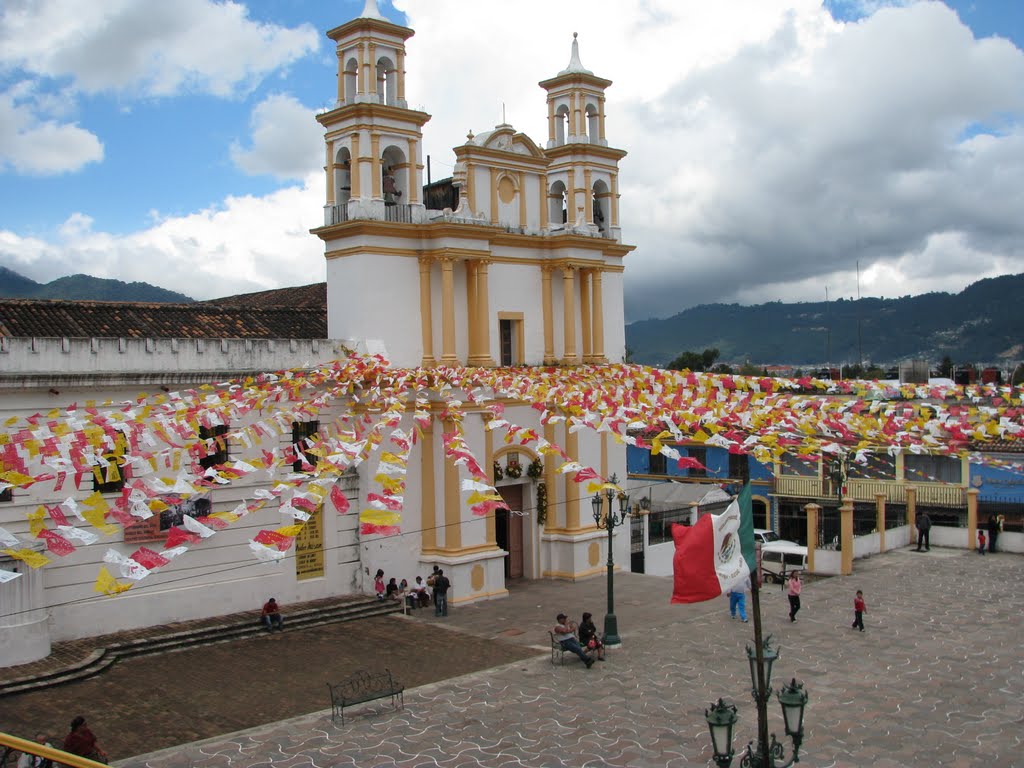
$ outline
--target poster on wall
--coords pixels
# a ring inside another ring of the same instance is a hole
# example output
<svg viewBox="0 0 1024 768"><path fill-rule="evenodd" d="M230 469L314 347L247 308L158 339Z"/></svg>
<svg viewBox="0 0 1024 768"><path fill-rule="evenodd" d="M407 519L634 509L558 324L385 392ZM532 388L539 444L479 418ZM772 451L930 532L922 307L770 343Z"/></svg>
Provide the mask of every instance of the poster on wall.
<svg viewBox="0 0 1024 768"><path fill-rule="evenodd" d="M212 511L212 501L210 493L191 496L185 499L172 495L158 496L159 499L169 506L163 511L126 528L124 534L124 542L135 543L162 541L166 539L168 530L172 527L182 525L184 516L196 518L208 516Z"/></svg>
<svg viewBox="0 0 1024 768"><path fill-rule="evenodd" d="M322 517L323 519L323 505L320 504L305 523L296 538L295 547L296 577L298 581L324 577L324 555Z"/></svg>

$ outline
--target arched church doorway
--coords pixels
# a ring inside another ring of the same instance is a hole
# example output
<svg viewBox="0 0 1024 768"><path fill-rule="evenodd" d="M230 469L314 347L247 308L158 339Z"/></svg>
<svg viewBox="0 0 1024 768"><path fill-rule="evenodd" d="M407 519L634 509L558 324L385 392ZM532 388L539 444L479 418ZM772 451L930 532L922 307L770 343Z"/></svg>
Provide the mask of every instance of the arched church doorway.
<svg viewBox="0 0 1024 768"><path fill-rule="evenodd" d="M524 531L522 511L523 507L523 484L502 486L498 490L507 507L496 511L496 545L509 554L505 559L504 570L506 579L518 579L524 577Z"/></svg>

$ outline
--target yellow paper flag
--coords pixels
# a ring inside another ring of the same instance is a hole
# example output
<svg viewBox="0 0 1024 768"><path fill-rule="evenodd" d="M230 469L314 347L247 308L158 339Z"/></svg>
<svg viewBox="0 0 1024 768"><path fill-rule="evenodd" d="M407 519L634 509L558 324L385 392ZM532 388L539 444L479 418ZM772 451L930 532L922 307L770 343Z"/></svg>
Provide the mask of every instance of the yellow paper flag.
<svg viewBox="0 0 1024 768"><path fill-rule="evenodd" d="M34 569L41 567L50 562L49 558L42 554L30 549L21 549L17 550L9 549L4 549L3 552L16 559L21 560Z"/></svg>
<svg viewBox="0 0 1024 768"><path fill-rule="evenodd" d="M131 588L132 582L121 584L117 582L105 567L101 567L96 581L94 587L94 591L112 596L125 591Z"/></svg>

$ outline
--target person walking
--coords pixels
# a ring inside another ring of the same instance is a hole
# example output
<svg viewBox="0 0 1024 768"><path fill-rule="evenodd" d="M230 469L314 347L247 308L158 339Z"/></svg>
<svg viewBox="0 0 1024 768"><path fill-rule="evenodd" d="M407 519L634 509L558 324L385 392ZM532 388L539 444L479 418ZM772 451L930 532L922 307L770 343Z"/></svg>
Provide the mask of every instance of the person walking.
<svg viewBox="0 0 1024 768"><path fill-rule="evenodd" d="M433 594L435 602L435 616L442 616L446 617L448 613L447 593L451 585L450 580L444 575L444 571L439 569L436 575L433 588Z"/></svg>
<svg viewBox="0 0 1024 768"><path fill-rule="evenodd" d="M727 593L729 598L729 606L731 618L735 619L738 615L742 622L748 622L745 604L745 591L741 585L733 588Z"/></svg>
<svg viewBox="0 0 1024 768"><path fill-rule="evenodd" d="M989 553L996 553L996 543L1001 527L1001 522L997 516L993 514L990 514L987 523L988 537L988 549Z"/></svg>
<svg viewBox="0 0 1024 768"><path fill-rule="evenodd" d="M854 603L855 618L851 628L857 628L862 632L864 631L863 614L866 610L866 605L863 597L863 593L861 590L857 590Z"/></svg>
<svg viewBox="0 0 1024 768"><path fill-rule="evenodd" d="M791 622L795 622L797 613L801 607L800 595L802 590L802 583L800 579L800 571L794 570L789 577L787 593L790 606L790 612L789 617Z"/></svg>
<svg viewBox="0 0 1024 768"><path fill-rule="evenodd" d="M922 543L926 551L930 551L930 540L929 536L931 525L930 517L926 511L921 511L916 517L915 523L918 533L917 552L922 551Z"/></svg>
<svg viewBox="0 0 1024 768"><path fill-rule="evenodd" d="M99 745L95 736L89 728L83 716L76 716L71 723L70 732L65 738L63 746L64 751L79 756L88 758L103 763L107 763L107 754Z"/></svg>

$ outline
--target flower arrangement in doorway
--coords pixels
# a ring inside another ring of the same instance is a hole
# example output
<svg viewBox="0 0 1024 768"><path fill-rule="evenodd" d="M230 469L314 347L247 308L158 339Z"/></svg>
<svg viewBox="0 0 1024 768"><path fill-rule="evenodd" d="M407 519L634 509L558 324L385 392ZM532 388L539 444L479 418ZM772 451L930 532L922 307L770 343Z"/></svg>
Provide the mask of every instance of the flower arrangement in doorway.
<svg viewBox="0 0 1024 768"><path fill-rule="evenodd" d="M547 517L547 491L545 482L541 482L537 485L536 498L536 517L538 525L545 525Z"/></svg>
<svg viewBox="0 0 1024 768"><path fill-rule="evenodd" d="M504 477L504 472L500 464L495 460L493 463L493 478L495 482L502 480Z"/></svg>
<svg viewBox="0 0 1024 768"><path fill-rule="evenodd" d="M543 474L543 465L540 458L538 457L533 459L527 468L527 473L528 477L534 480L538 480Z"/></svg>
<svg viewBox="0 0 1024 768"><path fill-rule="evenodd" d="M516 460L510 460L505 467L505 472L506 476L512 479L517 479L521 477L523 472L522 465Z"/></svg>

